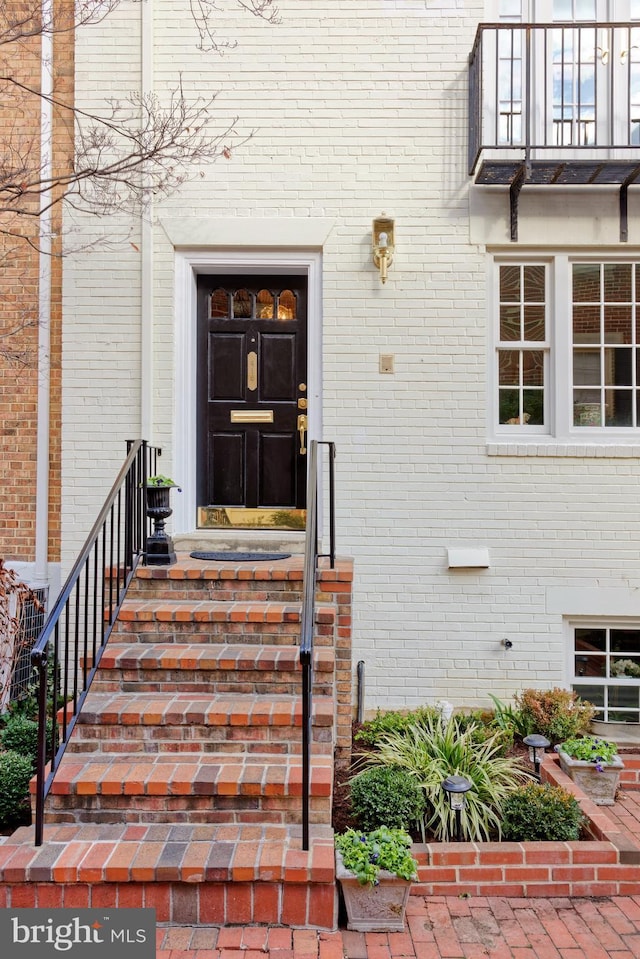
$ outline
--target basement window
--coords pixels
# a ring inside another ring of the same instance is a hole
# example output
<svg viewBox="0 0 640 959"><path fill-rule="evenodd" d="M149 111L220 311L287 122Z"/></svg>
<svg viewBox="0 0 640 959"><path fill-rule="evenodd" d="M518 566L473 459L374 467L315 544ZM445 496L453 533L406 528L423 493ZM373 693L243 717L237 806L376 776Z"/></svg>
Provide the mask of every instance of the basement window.
<svg viewBox="0 0 640 959"><path fill-rule="evenodd" d="M598 708L596 719L611 722L640 722L640 626L628 627L609 627L597 625L576 627L573 631L574 673L572 687L581 698L587 700Z"/></svg>

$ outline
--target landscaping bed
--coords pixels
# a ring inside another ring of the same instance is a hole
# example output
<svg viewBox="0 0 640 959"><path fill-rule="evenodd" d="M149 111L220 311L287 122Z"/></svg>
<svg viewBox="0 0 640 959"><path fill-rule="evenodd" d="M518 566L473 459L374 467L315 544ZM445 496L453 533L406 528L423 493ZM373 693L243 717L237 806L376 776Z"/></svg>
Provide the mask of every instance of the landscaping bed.
<svg viewBox="0 0 640 959"><path fill-rule="evenodd" d="M429 896L484 896L543 897L640 895L640 836L630 833L628 823L634 821L632 816L616 815L618 805L625 814L624 801L637 802L636 822L640 830L640 751L621 750L625 766L622 774L620 802L607 810L594 804L560 769L557 756L552 750L545 754L540 770L542 782L560 790L578 803L583 817L580 833L575 839L544 841L506 841L494 832L484 840L455 842L448 836L445 842L428 834L424 843L417 827L411 830L414 840L412 852L418 863L418 879L412 886L412 895ZM364 747L358 736L361 727L355 724L353 730L354 746L352 770L337 771L335 790L333 825L337 833L350 827L363 828L351 806L349 778L362 767L363 752L371 749L370 743ZM528 750L516 736L508 754L523 761L527 767Z"/></svg>

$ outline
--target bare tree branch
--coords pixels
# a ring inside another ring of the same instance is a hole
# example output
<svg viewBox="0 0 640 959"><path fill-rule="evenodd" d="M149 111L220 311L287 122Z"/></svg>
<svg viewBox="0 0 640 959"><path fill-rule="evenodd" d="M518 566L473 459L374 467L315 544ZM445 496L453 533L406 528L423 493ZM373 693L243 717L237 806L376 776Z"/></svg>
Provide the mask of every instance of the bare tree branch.
<svg viewBox="0 0 640 959"><path fill-rule="evenodd" d="M236 118L220 122L214 111L215 95L188 100L179 77L173 92L163 97L136 92L121 100L106 100L103 107L93 112L82 110L56 92L48 97L37 86L40 73L40 37L58 35L96 26L118 8L123 0L70 0L43 6L40 0L0 0L0 267L5 269L20 248L40 252L40 218L46 212L64 207L98 216L122 212L140 211L153 197L166 196L220 157L230 158L233 149L246 143L252 134L238 134ZM220 53L236 45L234 41L217 35L216 18L236 7L271 25L280 22L275 0L188 0L196 32L195 42L200 51ZM29 362L22 341L37 320L15 307L0 332L0 358L13 366ZM46 173L40 161L40 105L46 100L53 110L57 131L68 129L67 153L55 154L54 171ZM55 257L62 255L59 242L50 253Z"/></svg>

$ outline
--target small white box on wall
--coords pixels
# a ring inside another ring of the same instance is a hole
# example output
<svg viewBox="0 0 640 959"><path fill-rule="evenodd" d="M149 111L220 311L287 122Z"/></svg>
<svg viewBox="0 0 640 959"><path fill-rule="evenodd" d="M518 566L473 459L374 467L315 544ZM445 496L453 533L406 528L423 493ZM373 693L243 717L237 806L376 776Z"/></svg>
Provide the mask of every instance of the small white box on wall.
<svg viewBox="0 0 640 959"><path fill-rule="evenodd" d="M448 568L486 568L490 567L489 549L485 548L447 548Z"/></svg>

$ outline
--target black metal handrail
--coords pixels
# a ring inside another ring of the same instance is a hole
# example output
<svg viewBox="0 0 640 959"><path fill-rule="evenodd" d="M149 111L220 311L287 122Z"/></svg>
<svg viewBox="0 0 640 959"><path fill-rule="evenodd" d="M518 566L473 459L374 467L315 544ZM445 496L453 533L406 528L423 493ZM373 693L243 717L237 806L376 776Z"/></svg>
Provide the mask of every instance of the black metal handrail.
<svg viewBox="0 0 640 959"><path fill-rule="evenodd" d="M147 477L154 472L159 450L140 440L128 442L128 456L31 652L31 663L37 674L38 720L38 739L35 808L35 845L42 845L44 822L44 804L101 658L133 574L144 551L148 528L145 512L145 489Z"/></svg>
<svg viewBox="0 0 640 959"><path fill-rule="evenodd" d="M333 442L313 440L309 443L307 486L303 595L301 623L300 656L302 671L302 849L309 850L310 789L311 769L312 715L313 661L313 644L315 617L317 572L319 557L328 557L332 569L335 565L335 446ZM318 544L319 525L318 516L319 469L318 462L318 446L327 446L329 458L328 468L329 476L329 553L320 554Z"/></svg>
<svg viewBox="0 0 640 959"><path fill-rule="evenodd" d="M527 159L537 150L543 159L581 156L588 159L606 157L603 151L616 151L627 157L637 156L640 148L640 99L635 91L640 77L640 22L510 23L487 23L479 25L469 60L469 174L473 175L484 150L500 151L500 155L519 153Z"/></svg>

